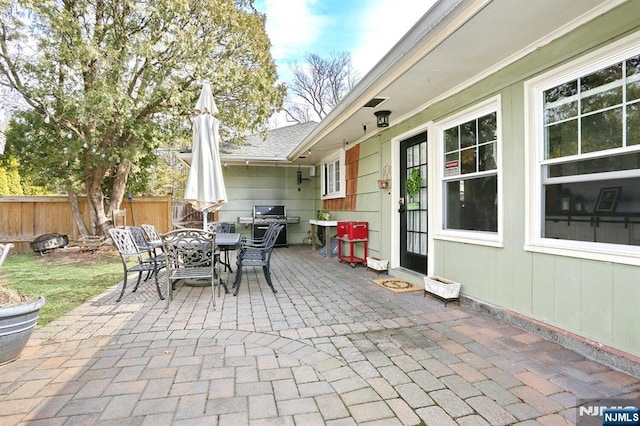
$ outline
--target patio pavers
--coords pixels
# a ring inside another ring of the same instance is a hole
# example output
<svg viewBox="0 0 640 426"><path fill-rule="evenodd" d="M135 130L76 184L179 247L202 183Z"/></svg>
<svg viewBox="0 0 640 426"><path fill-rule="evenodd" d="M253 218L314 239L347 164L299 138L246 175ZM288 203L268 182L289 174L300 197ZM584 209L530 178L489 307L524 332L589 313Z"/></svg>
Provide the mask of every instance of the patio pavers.
<svg viewBox="0 0 640 426"><path fill-rule="evenodd" d="M137 293L127 292L120 303L115 302L120 289L118 285L60 319L36 330L19 360L0 367L0 424L197 424L220 425L257 424L399 424L473 425L482 424L575 424L579 398L615 397L640 398L640 379L612 370L558 345L464 306L448 305L417 292L395 294L370 282L377 275L361 267L354 268L323 257L304 245L275 249L271 267L276 294L268 287L261 270L247 269L238 297L226 294L212 311L210 288L179 287L167 314L150 281L142 284Z"/></svg>

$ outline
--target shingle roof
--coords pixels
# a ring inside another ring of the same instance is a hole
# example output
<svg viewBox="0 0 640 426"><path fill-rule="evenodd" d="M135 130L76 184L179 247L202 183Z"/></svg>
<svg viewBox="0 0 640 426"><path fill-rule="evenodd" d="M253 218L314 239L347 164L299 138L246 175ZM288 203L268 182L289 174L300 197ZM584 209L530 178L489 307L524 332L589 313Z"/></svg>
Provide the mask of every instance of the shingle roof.
<svg viewBox="0 0 640 426"><path fill-rule="evenodd" d="M267 139L265 140L258 134L249 136L245 143L241 146L229 145L225 145L221 147L221 159L240 159L247 158L269 160L285 160L288 156L300 143L318 124L317 122L306 122L285 127L269 130L267 134Z"/></svg>

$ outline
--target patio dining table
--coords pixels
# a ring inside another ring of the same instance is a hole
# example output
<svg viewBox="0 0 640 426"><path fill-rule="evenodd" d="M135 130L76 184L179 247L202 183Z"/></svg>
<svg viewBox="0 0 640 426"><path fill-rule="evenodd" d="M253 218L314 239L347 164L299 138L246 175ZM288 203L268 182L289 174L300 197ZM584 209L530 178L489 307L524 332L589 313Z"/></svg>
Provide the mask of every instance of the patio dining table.
<svg viewBox="0 0 640 426"><path fill-rule="evenodd" d="M228 250L232 250L238 247L241 237L241 233L222 233L220 232L215 234L215 241L216 245L222 248L226 248ZM226 262L228 263L222 263L231 270L231 265L229 264L229 260L227 257Z"/></svg>
<svg viewBox="0 0 640 426"><path fill-rule="evenodd" d="M215 245L219 247L227 247L229 250L234 249L239 245L242 234L238 233L215 233ZM209 284L202 280L196 280L187 280L185 284L193 287L197 287L208 286ZM228 282L229 272L227 272L227 277L226 281ZM221 276L220 279L223 284L225 282ZM231 267L227 262L226 266ZM221 257L218 261L222 262Z"/></svg>

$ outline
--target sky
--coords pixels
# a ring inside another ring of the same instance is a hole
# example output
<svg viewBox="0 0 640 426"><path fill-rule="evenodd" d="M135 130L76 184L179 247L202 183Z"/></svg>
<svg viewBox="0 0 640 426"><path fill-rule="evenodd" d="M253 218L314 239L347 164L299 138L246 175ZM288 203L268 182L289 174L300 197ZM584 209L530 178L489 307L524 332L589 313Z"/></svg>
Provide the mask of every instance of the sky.
<svg viewBox="0 0 640 426"><path fill-rule="evenodd" d="M428 10L437 0L256 0L255 6L261 12L266 14L267 20L266 29L272 43L271 52L277 65L280 80L287 81L290 75L289 64L296 62L303 65L305 53L314 53L326 58L333 52L350 52L354 69L362 78L389 51Z"/></svg>
<svg viewBox="0 0 640 426"><path fill-rule="evenodd" d="M286 82L291 80L290 64L296 62L302 66L305 53L313 53L326 58L333 52L347 52L351 54L352 63L358 76L363 78L371 69L409 30L437 0L256 0L255 7L267 16L266 29L272 44L271 52L278 68L279 80ZM3 114L0 108L0 125L3 121Z"/></svg>

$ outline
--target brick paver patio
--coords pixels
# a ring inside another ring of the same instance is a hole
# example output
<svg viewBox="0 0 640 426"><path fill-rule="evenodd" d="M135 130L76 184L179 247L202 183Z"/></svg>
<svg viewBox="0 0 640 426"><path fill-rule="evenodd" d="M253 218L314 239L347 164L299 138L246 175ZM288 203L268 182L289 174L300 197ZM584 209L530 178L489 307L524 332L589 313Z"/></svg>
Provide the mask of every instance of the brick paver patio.
<svg viewBox="0 0 640 426"><path fill-rule="evenodd" d="M357 424L412 425L559 425L576 423L578 399L609 397L640 398L640 380L592 361L575 352L467 307L443 303L417 292L394 293L371 283L376 273L323 258L304 245L275 249L272 265L273 281L279 293L273 295L260 271L248 269L238 296L225 295L213 312L210 288L180 286L167 314L150 281L136 293L129 293L117 304L118 285L55 322L36 330L19 360L0 367L0 425L27 424L60 425L67 424L140 425L184 424L229 425L353 425Z"/></svg>

